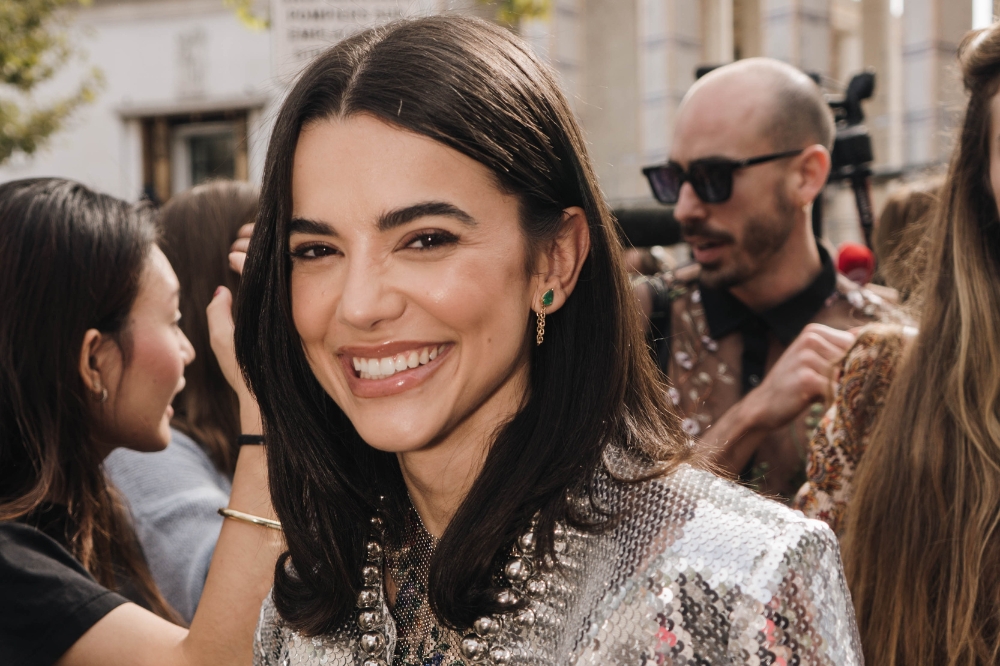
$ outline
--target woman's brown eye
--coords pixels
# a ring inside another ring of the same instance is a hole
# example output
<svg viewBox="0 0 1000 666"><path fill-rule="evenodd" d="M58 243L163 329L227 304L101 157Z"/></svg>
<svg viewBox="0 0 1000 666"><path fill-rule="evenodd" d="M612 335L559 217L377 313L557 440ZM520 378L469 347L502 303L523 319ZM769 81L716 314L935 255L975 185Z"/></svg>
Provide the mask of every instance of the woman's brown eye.
<svg viewBox="0 0 1000 666"><path fill-rule="evenodd" d="M408 248L424 250L455 242L458 239L450 233L438 232L418 234L407 246Z"/></svg>
<svg viewBox="0 0 1000 666"><path fill-rule="evenodd" d="M336 253L336 250L327 246L319 245L309 245L307 246L300 246L291 252L292 258L311 259L315 259L330 256Z"/></svg>

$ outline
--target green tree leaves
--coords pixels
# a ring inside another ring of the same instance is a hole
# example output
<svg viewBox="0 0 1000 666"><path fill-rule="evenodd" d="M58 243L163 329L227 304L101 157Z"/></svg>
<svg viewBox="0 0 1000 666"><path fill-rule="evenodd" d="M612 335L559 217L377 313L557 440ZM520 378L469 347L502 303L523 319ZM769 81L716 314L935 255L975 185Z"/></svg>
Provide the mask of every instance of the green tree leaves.
<svg viewBox="0 0 1000 666"><path fill-rule="evenodd" d="M73 93L40 104L33 98L38 86L52 79L67 61L77 53L69 39L68 28L71 17L70 7L89 4L89 0L0 0L0 163L6 161L16 151L32 154L53 134L61 128L65 120L80 106L93 100L103 81L100 71L93 69L84 76Z"/></svg>
<svg viewBox="0 0 1000 666"><path fill-rule="evenodd" d="M553 0L502 0L497 3L497 19L509 25L516 25L522 18L538 18L546 16L551 10ZM480 0L487 4L493 4L493 0Z"/></svg>

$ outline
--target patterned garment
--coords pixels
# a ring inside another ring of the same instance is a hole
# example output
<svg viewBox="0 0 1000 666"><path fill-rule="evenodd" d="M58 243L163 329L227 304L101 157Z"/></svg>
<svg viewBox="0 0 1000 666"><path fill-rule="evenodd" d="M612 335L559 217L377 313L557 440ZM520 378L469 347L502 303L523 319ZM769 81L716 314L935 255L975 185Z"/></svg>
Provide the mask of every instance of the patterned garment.
<svg viewBox="0 0 1000 666"><path fill-rule="evenodd" d="M584 534L567 528L558 569L533 574L537 594L528 600L536 620L529 627L505 618L498 633L489 636L491 650L502 645L506 663L538 666L564 664L678 665L682 664L827 665L863 664L851 603L844 579L836 539L827 526L709 473L684 464L667 477L626 485L599 474L594 486L600 505L620 512L622 519L603 534ZM466 663L455 648L462 638L419 611L427 605L404 599L404 594L426 595L426 557L409 557L417 568L399 564L408 556L389 553L389 570L403 581L395 608L386 610L384 632L388 639L382 659L397 666L455 666ZM360 666L365 659L359 644L361 633L353 618L332 634L306 638L285 625L269 597L264 604L255 637L254 666Z"/></svg>
<svg viewBox="0 0 1000 666"><path fill-rule="evenodd" d="M396 618L397 641L393 662L395 666L463 666L463 662L459 650L461 636L438 622L430 607L427 596L430 562L438 540L424 529L417 512L411 509L406 523L407 529L400 546L386 548L387 570L397 587L396 600L391 614Z"/></svg>
<svg viewBox="0 0 1000 666"><path fill-rule="evenodd" d="M858 464L867 447L878 416L882 409L904 348L904 340L915 332L902 327L872 326L863 330L843 360L835 401L827 412L811 442L807 472L808 480L797 493L791 505L810 517L825 521L839 536L842 532L845 510L852 494L852 480Z"/></svg>
<svg viewBox="0 0 1000 666"><path fill-rule="evenodd" d="M699 283L700 268L694 264L664 275L636 281L658 280L661 305L669 304L670 335L659 343L658 360L670 380L669 398L683 418L683 430L693 438L706 437L712 425L745 396L743 380L744 337L739 330L712 323L714 311L716 319L722 318L718 302L710 312L706 291ZM794 338L810 322L844 330L879 322L908 323L894 304L879 296L873 288L859 286L843 276L831 273L828 277L831 292L813 305L816 309L806 317L796 303L788 302L775 308L769 315L773 327L782 329L786 339L782 340L771 330L767 331L764 367L747 378L752 388L759 384ZM749 486L766 495L791 499L806 480L806 465L809 443L826 409L820 401L808 407L787 425L770 433L759 447L741 478ZM832 271L828 255L823 251L824 265ZM720 309L731 318L732 306Z"/></svg>

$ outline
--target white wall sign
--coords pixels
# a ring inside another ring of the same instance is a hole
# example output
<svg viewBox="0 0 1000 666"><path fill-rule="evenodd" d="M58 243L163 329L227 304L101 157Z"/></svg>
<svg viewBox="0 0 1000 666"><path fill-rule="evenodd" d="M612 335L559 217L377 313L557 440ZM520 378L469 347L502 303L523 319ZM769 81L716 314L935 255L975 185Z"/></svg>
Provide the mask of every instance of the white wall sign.
<svg viewBox="0 0 1000 666"><path fill-rule="evenodd" d="M330 46L353 34L370 27L404 17L433 13L440 9L438 0L272 0L271 14L275 71L282 80L286 82L303 68L315 56Z"/></svg>

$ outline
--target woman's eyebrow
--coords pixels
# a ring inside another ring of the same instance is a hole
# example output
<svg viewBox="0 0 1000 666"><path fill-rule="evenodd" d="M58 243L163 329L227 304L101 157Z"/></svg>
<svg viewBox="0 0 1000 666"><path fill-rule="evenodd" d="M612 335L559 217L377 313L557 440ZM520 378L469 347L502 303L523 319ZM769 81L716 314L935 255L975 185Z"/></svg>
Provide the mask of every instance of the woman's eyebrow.
<svg viewBox="0 0 1000 666"><path fill-rule="evenodd" d="M381 233L403 225L421 217L436 216L450 217L458 220L464 224L472 226L477 224L473 217L459 208L449 203L432 201L415 204L383 213L377 221L377 228ZM289 222L289 235L296 233L318 235L339 236L335 229L326 222L306 218L296 217Z"/></svg>
<svg viewBox="0 0 1000 666"><path fill-rule="evenodd" d="M387 212L381 215L376 226L381 233L403 225L416 219L429 216L446 217L454 218L467 225L472 226L476 225L474 218L464 211L449 203L430 201L416 204Z"/></svg>
<svg viewBox="0 0 1000 666"><path fill-rule="evenodd" d="M289 226L289 235L296 233L318 235L338 236L339 235L331 226L324 222L303 218L296 217L291 220Z"/></svg>

